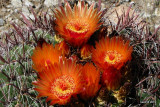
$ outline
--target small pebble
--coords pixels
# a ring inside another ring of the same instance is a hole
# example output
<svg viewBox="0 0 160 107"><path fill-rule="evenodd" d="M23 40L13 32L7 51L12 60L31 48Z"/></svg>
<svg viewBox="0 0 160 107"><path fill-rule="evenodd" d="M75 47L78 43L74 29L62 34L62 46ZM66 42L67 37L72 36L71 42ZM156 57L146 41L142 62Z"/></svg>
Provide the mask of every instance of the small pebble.
<svg viewBox="0 0 160 107"><path fill-rule="evenodd" d="M134 4L133 5L136 3L133 1L129 3L131 4L130 5Z"/></svg>
<svg viewBox="0 0 160 107"><path fill-rule="evenodd" d="M22 3L21 0L11 0L11 6L12 4L15 8L22 7Z"/></svg>
<svg viewBox="0 0 160 107"><path fill-rule="evenodd" d="M0 26L3 26L5 22L4 21L4 20L0 18Z"/></svg>

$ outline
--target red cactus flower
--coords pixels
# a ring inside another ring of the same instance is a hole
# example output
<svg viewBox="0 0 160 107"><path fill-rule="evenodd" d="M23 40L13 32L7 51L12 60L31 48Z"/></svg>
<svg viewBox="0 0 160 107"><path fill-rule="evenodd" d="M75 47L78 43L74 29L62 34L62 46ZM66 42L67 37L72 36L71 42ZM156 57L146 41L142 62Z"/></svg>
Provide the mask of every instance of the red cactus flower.
<svg viewBox="0 0 160 107"><path fill-rule="evenodd" d="M83 99L87 100L95 96L98 91L100 87L99 81L100 79L100 73L92 63L89 63L85 64L82 70L86 84L84 88L84 91L80 94Z"/></svg>
<svg viewBox="0 0 160 107"><path fill-rule="evenodd" d="M61 42L56 44L55 47L56 48L61 51L61 53L63 56L68 55L69 55L70 51L68 44L67 45L65 41L63 41Z"/></svg>
<svg viewBox="0 0 160 107"><path fill-rule="evenodd" d="M36 82L32 83L37 86L36 87L35 90L38 91L39 94L38 97L47 97L47 102L50 101L52 102L49 104L53 105L55 104L64 105L70 101L71 96L75 96L76 94L80 93L83 87L84 82L83 81L81 73L81 67L80 65L76 65L75 61L69 60L63 60L65 61L60 61L60 63L58 64L51 65L44 69L43 72L38 72L39 76L39 78Z"/></svg>
<svg viewBox="0 0 160 107"><path fill-rule="evenodd" d="M74 46L78 46L82 45L82 44L87 42L87 41L94 32L99 28L102 23L99 23L99 22L101 18L100 16L102 12L100 12L96 9L94 9L94 4L92 4L88 9L88 5L84 3L84 1L81 2L80 0L79 1L77 5L75 4L72 10L71 6L67 1L64 7L62 6L60 6L60 10L56 9L56 11L54 12L56 20L55 21L56 24L55 29L58 33L59 34L67 41Z"/></svg>
<svg viewBox="0 0 160 107"><path fill-rule="evenodd" d="M45 67L49 67L47 66L51 64L58 63L59 61L59 56L61 55L60 51L54 48L52 44L43 43L42 46L38 45L33 51L33 56L32 54L31 58L33 62L33 69L34 69L39 72L41 72Z"/></svg>
<svg viewBox="0 0 160 107"><path fill-rule="evenodd" d="M113 68L109 68L105 70L102 75L102 81L106 86L108 90L114 90L118 88L119 88L121 79L121 75L120 71L116 70L118 69Z"/></svg>
<svg viewBox="0 0 160 107"><path fill-rule="evenodd" d="M82 46L81 50L80 48L81 56L84 60L85 59L90 59L91 58L92 50L93 47L90 45L84 44L86 45Z"/></svg>
<svg viewBox="0 0 160 107"><path fill-rule="evenodd" d="M122 38L118 37L119 38L114 37L110 39L107 36L107 38L100 40L99 43L96 43L96 49L93 50L92 59L95 63L98 66L103 69L106 69L111 66L115 67L116 69L120 69L124 64L125 63L129 60L131 59L132 47L133 46L129 46L129 41L125 42L124 42Z"/></svg>

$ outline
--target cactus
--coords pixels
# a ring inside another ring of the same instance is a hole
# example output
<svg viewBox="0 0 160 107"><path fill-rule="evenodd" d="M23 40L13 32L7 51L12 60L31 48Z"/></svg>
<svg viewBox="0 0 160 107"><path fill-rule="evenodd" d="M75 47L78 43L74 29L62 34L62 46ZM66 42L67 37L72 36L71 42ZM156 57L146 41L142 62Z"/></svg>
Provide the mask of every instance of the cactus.
<svg viewBox="0 0 160 107"><path fill-rule="evenodd" d="M78 100L76 100L71 98L71 103L67 104L67 106L108 106L123 106L154 105L159 105L160 103L159 97L160 79L160 62L159 64L160 56L159 52L160 44L160 37L156 34L160 28L160 25L154 32L150 32L150 31L146 23L138 18L141 16L133 14L129 16L131 5L120 17L117 12L118 23L115 26L112 22L108 23L102 24L100 28L92 34L91 38L88 40L88 44L95 47L95 42L106 36L106 35L110 38L121 35L121 37L130 40L130 45L133 45L132 60L126 63L127 64L121 68L122 75L122 81L120 87L116 90L109 90L104 87L100 87L96 95L89 101L85 101L78 96ZM36 71L32 68L32 62L31 57L33 53L33 50L37 44L40 38L43 38L45 41L54 45L58 43L56 37L58 36L55 27L56 25L54 17L56 16L46 13L42 15L37 15L31 7L30 10L34 16L34 20L26 18L24 14L21 14L23 18L24 26L20 26L14 23L11 25L15 28L10 31L1 35L0 44L0 106L8 106L10 107L15 106L19 107L20 106L38 107L49 106L49 102L45 102L45 98L37 98L38 93L34 89L32 82L37 80L39 76ZM87 62L92 62L91 59L85 58L86 59L81 58L80 53L80 49L70 46L71 51L70 53L77 56L78 60L77 62L83 65ZM99 12L101 8L101 0L99 0L96 7ZM107 8L102 11L101 17L107 12ZM73 8L73 2L69 2ZM105 16L101 21L106 20ZM111 28L111 32L107 31ZM62 6L64 6L65 2Z"/></svg>

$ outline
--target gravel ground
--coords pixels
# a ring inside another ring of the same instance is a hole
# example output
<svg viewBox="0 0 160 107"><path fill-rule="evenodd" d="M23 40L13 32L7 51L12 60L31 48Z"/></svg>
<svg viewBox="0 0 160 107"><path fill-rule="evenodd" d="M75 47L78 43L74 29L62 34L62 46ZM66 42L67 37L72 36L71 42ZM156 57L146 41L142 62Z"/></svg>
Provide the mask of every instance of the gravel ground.
<svg viewBox="0 0 160 107"><path fill-rule="evenodd" d="M52 9L56 6L58 6L58 0L1 0L0 5L0 33L4 33L2 32L7 31L12 27L10 23L14 22L20 24L21 26L22 22L20 21L21 19L21 14L18 12L21 12L26 16L29 18L29 16L32 20L33 16L28 9L29 6L32 6L37 14L40 14L40 12L47 12L45 11L51 12L50 8L52 8ZM117 10L120 15L122 12L122 8L127 9L130 4L134 3L133 9L136 9L149 24L149 27L150 25L152 31L160 25L160 1L156 0L102 0L102 6L103 8L111 6L108 13L106 14L109 14L116 10ZM115 12L113 14L109 15L110 20L115 23L116 23L117 19ZM88 0L89 2L94 0ZM64 0L60 0L62 1ZM99 0L95 0L97 1Z"/></svg>

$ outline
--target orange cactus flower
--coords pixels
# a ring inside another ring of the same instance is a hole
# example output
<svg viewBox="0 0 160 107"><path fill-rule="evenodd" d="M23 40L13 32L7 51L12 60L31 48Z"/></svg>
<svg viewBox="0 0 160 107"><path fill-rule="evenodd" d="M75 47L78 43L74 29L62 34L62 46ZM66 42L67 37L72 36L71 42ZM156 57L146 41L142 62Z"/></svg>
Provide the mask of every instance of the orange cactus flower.
<svg viewBox="0 0 160 107"><path fill-rule="evenodd" d="M111 68L107 69L103 72L102 77L102 81L106 86L108 90L114 90L118 88L119 88L121 79L121 75L120 71L114 68Z"/></svg>
<svg viewBox="0 0 160 107"><path fill-rule="evenodd" d="M63 56L68 55L69 55L70 51L70 49L68 45L67 45L65 41L63 41L61 42L56 44L55 47L56 48L61 51L61 53Z"/></svg>
<svg viewBox="0 0 160 107"><path fill-rule="evenodd" d="M81 98L86 99L84 100L88 100L93 97L94 97L100 88L99 79L100 81L100 73L92 63L89 63L85 64L82 71L84 76L85 82L86 84L84 88L84 91L80 94Z"/></svg>
<svg viewBox="0 0 160 107"><path fill-rule="evenodd" d="M87 42L87 41L94 32L99 29L99 28L102 23L99 23L99 22L101 18L101 14L102 12L97 9L98 8L94 9L94 2L88 9L88 4L85 4L84 1L79 1L77 5L75 3L73 10L68 2L66 2L64 7L62 6L60 6L60 10L56 9L55 10L54 15L55 13L55 22L56 24L55 29L58 33L60 35L67 41L74 46L81 46L82 44Z"/></svg>
<svg viewBox="0 0 160 107"><path fill-rule="evenodd" d="M115 67L116 69L120 69L124 64L126 62L129 60L131 60L131 55L133 48L132 50L132 46L129 46L129 40L126 42L124 42L122 38L118 37L119 38L115 37L114 37L110 39L107 36L104 40L104 37L103 39L98 42L100 43L96 43L96 49L94 49L92 55L92 59L95 63L98 66L103 69L106 69L111 66Z"/></svg>
<svg viewBox="0 0 160 107"><path fill-rule="evenodd" d="M86 45L82 46L81 50L80 48L81 57L84 59L90 59L91 58L92 50L93 47L90 45L84 44Z"/></svg>
<svg viewBox="0 0 160 107"><path fill-rule="evenodd" d="M61 56L61 52L58 50L54 48L52 44L43 43L42 46L40 46L38 45L33 51L33 56L32 54L31 58L33 62L33 70L34 68L37 72L41 72L45 67L49 67L47 66L51 64L58 63L59 61L59 56Z"/></svg>
<svg viewBox="0 0 160 107"><path fill-rule="evenodd" d="M52 105L56 104L63 105L67 104L70 100L71 96L75 96L76 94L80 93L83 87L84 83L84 81L82 77L81 68L82 66L76 64L76 62L71 60L63 60L65 61L60 61L59 64L49 65L47 69L46 67L43 71L44 72L38 72L39 76L39 79L35 82L32 83L37 87L33 89L35 90L40 94L36 97L47 97L46 102L51 101L50 104Z"/></svg>

